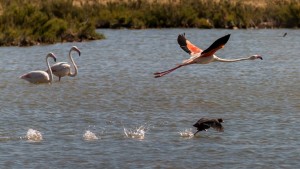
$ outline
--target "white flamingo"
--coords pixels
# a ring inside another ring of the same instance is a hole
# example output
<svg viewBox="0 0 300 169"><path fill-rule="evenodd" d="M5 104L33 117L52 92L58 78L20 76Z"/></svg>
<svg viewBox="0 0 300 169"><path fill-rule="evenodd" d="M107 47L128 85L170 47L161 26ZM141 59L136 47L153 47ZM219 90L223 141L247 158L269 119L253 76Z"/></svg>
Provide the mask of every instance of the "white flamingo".
<svg viewBox="0 0 300 169"><path fill-rule="evenodd" d="M210 47L205 50L204 51L199 48L191 43L190 41L185 38L185 34L181 34L183 35L179 35L177 41L180 46L185 52L189 53L191 57L188 59L183 61L183 63L179 64L175 67L166 71L154 73L155 77L156 78L161 77L181 67L193 64L207 64L215 61L224 62L234 62L246 60L250 60L261 59L262 61L262 57L259 55L253 55L249 57L236 59L224 59L217 57L217 56L213 54L218 50L224 47L224 46L227 42L229 40L230 34L220 38L213 43Z"/></svg>
<svg viewBox="0 0 300 169"><path fill-rule="evenodd" d="M49 71L49 75L46 71L39 70L37 71L32 71L21 76L20 77L20 78L25 80L31 83L51 83L53 78L53 76L52 71ZM54 54L50 52L46 57L46 63L49 70L50 68L50 67L48 59L50 57L52 57L56 63L56 58Z"/></svg>
<svg viewBox="0 0 300 169"><path fill-rule="evenodd" d="M79 49L75 46L73 46L70 50L68 55L70 60L74 67L74 73L71 72L71 65L66 62L59 62L51 66L51 69L54 75L59 77L59 82L61 78L62 77L66 76L75 77L77 75L78 71L77 65L75 63L72 57L71 53L72 51L76 51L79 55L79 57L81 53ZM48 70L47 71L48 73Z"/></svg>

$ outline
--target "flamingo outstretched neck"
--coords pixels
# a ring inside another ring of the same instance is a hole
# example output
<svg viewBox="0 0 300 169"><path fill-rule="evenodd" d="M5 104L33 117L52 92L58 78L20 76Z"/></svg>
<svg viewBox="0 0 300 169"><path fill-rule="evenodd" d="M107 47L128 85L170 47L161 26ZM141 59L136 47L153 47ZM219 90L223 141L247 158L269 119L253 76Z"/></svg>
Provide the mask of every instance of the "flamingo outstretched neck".
<svg viewBox="0 0 300 169"><path fill-rule="evenodd" d="M228 41L230 37L230 34L224 36L218 39L214 42L205 50L203 50L199 48L193 44L187 39L185 38L185 34L180 34L182 35L178 35L177 41L180 47L191 56L190 57L189 59L183 61L182 63L175 67L171 69L162 72L158 72L154 73L156 79L172 72L177 69L181 67L193 64L206 64L217 61L220 62L236 62L240 61L249 60L264 59L259 55L253 55L249 57L236 59L224 59L220 58L215 55L214 55L218 50L223 48Z"/></svg>

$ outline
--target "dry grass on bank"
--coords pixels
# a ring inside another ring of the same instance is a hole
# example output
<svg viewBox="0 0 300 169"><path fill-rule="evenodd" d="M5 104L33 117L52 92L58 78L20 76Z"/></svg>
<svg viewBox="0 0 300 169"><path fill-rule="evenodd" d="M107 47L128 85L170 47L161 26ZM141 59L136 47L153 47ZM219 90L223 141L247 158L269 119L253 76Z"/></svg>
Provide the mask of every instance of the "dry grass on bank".
<svg viewBox="0 0 300 169"><path fill-rule="evenodd" d="M159 3L163 4L170 3L174 4L179 3L183 3L189 1L187 0L73 0L73 4L79 6L80 6L87 3L90 4L96 3L105 4L110 3L114 3L127 2L125 3L133 2L144 1L150 3ZM220 1L228 1L234 4L238 2L241 2L242 4L255 6L258 7L266 7L266 5L280 3L285 3L283 2L289 3L292 1L296 1L294 0L198 0L202 2L209 1L213 1L217 3L220 3Z"/></svg>

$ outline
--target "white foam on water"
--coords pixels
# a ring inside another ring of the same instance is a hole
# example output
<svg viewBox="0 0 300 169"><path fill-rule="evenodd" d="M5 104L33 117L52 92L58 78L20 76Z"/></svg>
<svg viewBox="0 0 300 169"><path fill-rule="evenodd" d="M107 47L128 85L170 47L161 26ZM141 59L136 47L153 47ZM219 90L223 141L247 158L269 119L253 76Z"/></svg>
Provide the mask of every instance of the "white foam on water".
<svg viewBox="0 0 300 169"><path fill-rule="evenodd" d="M194 132L193 134L192 129L186 129L184 130L179 132L180 136L183 137L191 138L194 137Z"/></svg>
<svg viewBox="0 0 300 169"><path fill-rule="evenodd" d="M139 128L133 129L128 129L124 128L124 133L126 136L126 137L135 139L139 139L141 140L145 138L145 135L146 131L145 133L146 127L144 126L140 126Z"/></svg>
<svg viewBox="0 0 300 169"><path fill-rule="evenodd" d="M43 137L40 131L32 129L29 129L27 132L26 136L24 137L26 138L30 141L35 142L39 142L43 140Z"/></svg>
<svg viewBox="0 0 300 169"><path fill-rule="evenodd" d="M84 139L85 140L90 141L94 140L98 140L99 138L92 132L88 130L84 133L83 137Z"/></svg>

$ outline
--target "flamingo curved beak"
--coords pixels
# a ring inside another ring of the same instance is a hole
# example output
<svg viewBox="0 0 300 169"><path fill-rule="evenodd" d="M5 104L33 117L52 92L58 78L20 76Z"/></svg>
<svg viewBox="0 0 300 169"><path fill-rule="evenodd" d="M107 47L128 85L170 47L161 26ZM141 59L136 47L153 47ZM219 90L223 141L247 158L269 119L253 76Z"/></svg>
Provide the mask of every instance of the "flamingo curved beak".
<svg viewBox="0 0 300 169"><path fill-rule="evenodd" d="M77 51L79 56L81 55L81 51L75 46L72 46L71 50L73 50Z"/></svg>
<svg viewBox="0 0 300 169"><path fill-rule="evenodd" d="M257 59L259 59L263 60L262 56L259 55L258 54Z"/></svg>

